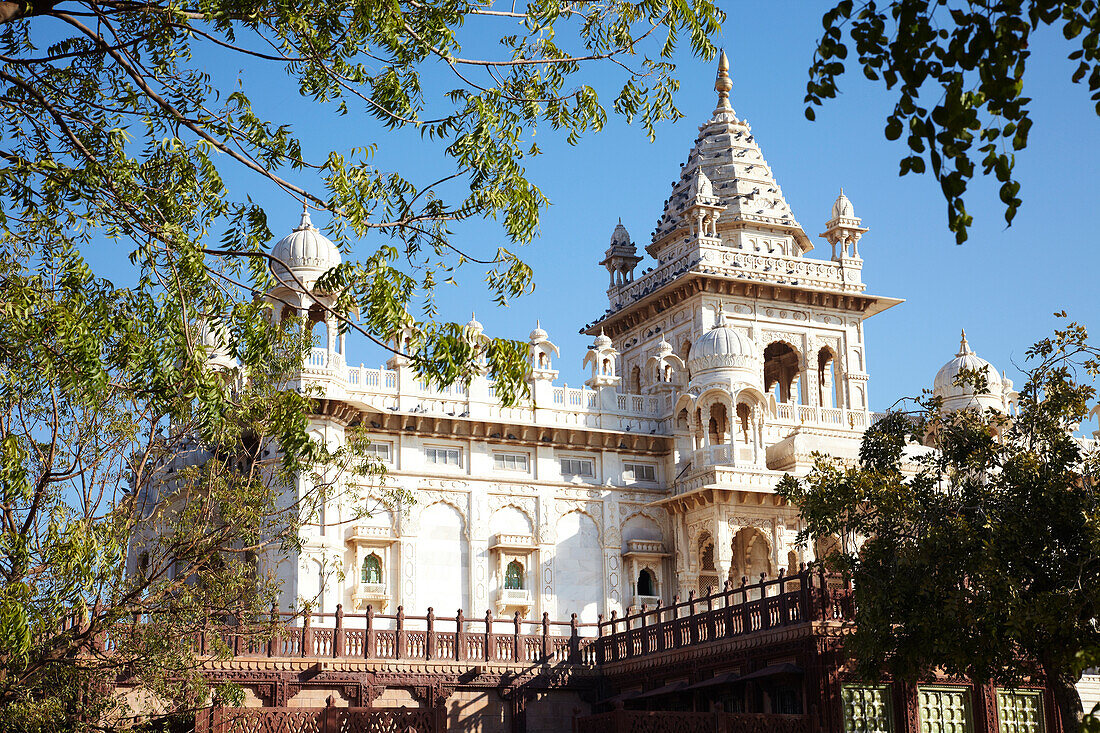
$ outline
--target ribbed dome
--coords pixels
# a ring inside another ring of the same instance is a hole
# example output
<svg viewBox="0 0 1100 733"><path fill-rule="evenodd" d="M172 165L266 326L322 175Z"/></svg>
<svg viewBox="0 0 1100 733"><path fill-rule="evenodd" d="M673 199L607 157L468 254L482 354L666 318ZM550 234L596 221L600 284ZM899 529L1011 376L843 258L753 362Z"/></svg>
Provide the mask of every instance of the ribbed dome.
<svg viewBox="0 0 1100 733"><path fill-rule="evenodd" d="M595 340L594 345L597 350L612 347L612 341L602 330Z"/></svg>
<svg viewBox="0 0 1100 733"><path fill-rule="evenodd" d="M213 325L205 319L201 319L198 336L198 344L206 351L208 364L217 369L228 369L236 366L236 361L229 349L225 335L221 328Z"/></svg>
<svg viewBox="0 0 1100 733"><path fill-rule="evenodd" d="M288 235L277 242L271 252L272 256L284 264L301 280L313 280L341 263L341 256L336 246L313 226L307 209L303 209L300 224ZM273 268L277 276L287 278L286 270L280 265L274 264Z"/></svg>
<svg viewBox="0 0 1100 733"><path fill-rule="evenodd" d="M850 200L847 198L842 189L838 197L832 207L832 219L844 218L851 219L855 218L854 208Z"/></svg>
<svg viewBox="0 0 1100 733"><path fill-rule="evenodd" d="M998 371L991 363L975 354L970 348L963 330L959 350L955 358L946 363L938 372L933 383L933 395L944 399L944 408L951 411L975 405L1000 409L1004 408L1004 385ZM986 373L988 393L977 395L971 385L956 385L955 380L964 369Z"/></svg>
<svg viewBox="0 0 1100 733"><path fill-rule="evenodd" d="M617 224L610 239L610 243L612 247L619 246L631 246L631 239L627 229L625 227L620 220Z"/></svg>
<svg viewBox="0 0 1100 733"><path fill-rule="evenodd" d="M719 311L715 325L696 340L691 347L688 366L692 374L701 374L709 371L732 370L751 373L751 382L760 382L761 360L755 344L747 337L735 329L730 327L723 312Z"/></svg>
<svg viewBox="0 0 1100 733"><path fill-rule="evenodd" d="M548 333L542 328L539 320L537 320L535 329L530 332L529 339L531 344L539 343L548 340Z"/></svg>

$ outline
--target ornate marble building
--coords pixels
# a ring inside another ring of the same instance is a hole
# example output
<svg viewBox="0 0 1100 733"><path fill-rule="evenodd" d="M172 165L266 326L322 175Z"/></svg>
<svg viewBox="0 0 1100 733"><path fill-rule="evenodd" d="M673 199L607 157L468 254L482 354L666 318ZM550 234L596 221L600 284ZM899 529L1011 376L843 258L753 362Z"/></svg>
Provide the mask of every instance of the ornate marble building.
<svg viewBox="0 0 1100 733"><path fill-rule="evenodd" d="M352 508L335 503L325 509L324 520L307 528L303 553L278 565L289 604L296 598L319 598L322 612L336 609L422 612L510 615L567 619L575 611L582 621L705 588L794 569L815 551L798 545L799 513L776 496L774 488L783 475L807 472L815 450L852 459L871 421L864 321L902 301L869 293L861 278L860 238L868 231L843 192L833 204L814 256L815 243L795 218L749 124L730 106L727 64L723 54L717 78L718 105L701 127L645 251L654 261L648 271L634 275L643 259L623 224L616 226L601 264L609 270L608 309L582 331L594 338L583 362L591 375L581 389L557 384L559 350L539 325L529 334L531 401L503 408L486 378L438 391L418 382L406 359L397 356L380 369L349 365L334 323L301 294L282 288L269 294L281 317L297 311L316 323L319 340L300 378L324 395L312 424L317 438L338 445L352 424L369 428L373 454L386 465L389 482L406 490L416 502L378 510L369 520L345 522ZM307 287L339 260L339 252L304 216L299 226L272 251ZM959 355L936 376L935 389L961 407L975 398L951 382L958 369L989 365L972 354L964 338ZM990 367L992 391L980 399L1010 410L1011 384ZM482 326L471 318L465 333L475 342L484 337Z"/></svg>

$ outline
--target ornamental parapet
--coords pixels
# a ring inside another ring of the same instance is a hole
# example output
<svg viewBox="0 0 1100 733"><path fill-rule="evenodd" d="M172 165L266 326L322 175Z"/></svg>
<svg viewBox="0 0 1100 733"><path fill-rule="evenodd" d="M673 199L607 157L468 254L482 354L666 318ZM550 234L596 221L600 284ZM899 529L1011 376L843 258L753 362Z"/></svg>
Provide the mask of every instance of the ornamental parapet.
<svg viewBox="0 0 1100 733"><path fill-rule="evenodd" d="M691 272L714 274L763 282L798 286L844 293L863 293L867 287L861 282L861 272L856 262L848 261L843 265L836 262L784 255L747 252L724 245L721 240L707 237L700 237L663 249L661 263L654 269L630 283L616 288L611 297L612 310L622 307Z"/></svg>
<svg viewBox="0 0 1100 733"><path fill-rule="evenodd" d="M302 385L318 392L318 396L384 412L494 421L555 427L604 429L647 434L668 434L672 401L670 395L646 395L619 393L611 388L592 389L587 387L551 386L540 402L530 398L514 406L505 406L496 394L493 381L483 376L474 378L469 385L458 383L442 388L419 381L409 368L392 369L346 366L343 355L314 347L307 355L301 374Z"/></svg>

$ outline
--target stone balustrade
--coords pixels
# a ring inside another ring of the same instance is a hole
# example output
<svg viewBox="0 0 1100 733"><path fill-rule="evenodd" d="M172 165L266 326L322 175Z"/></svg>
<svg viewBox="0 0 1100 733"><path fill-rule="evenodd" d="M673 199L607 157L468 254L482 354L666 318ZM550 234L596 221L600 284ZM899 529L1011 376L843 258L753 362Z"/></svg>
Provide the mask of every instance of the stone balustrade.
<svg viewBox="0 0 1100 733"><path fill-rule="evenodd" d="M837 262L800 257L751 252L731 248L718 239L703 236L688 241L675 249L675 254L641 277L619 288L612 296L612 304L617 308L644 297L685 272L698 272L779 284L806 286L844 293L859 293L864 291L866 286L860 282L860 270L854 261L844 268Z"/></svg>

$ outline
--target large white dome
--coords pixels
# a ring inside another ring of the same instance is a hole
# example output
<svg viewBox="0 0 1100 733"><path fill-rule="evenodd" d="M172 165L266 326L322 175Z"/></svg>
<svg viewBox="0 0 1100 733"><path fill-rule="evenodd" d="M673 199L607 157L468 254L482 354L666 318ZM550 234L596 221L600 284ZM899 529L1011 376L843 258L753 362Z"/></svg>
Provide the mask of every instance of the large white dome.
<svg viewBox="0 0 1100 733"><path fill-rule="evenodd" d="M726 376L734 377L734 371L743 380L755 384L761 381L762 361L755 344L746 336L739 331L729 326L723 312L719 311L715 325L698 338L693 344L689 353L688 367L693 376L721 372Z"/></svg>
<svg viewBox="0 0 1100 733"><path fill-rule="evenodd" d="M271 251L271 255L286 266L303 282L315 280L327 271L340 264L341 256L336 246L317 229L312 225L308 210L303 210L300 223L291 233L277 242ZM277 276L289 281L286 271L279 263L273 263L273 270Z"/></svg>
<svg viewBox="0 0 1100 733"><path fill-rule="evenodd" d="M971 351L963 330L959 349L955 358L949 361L938 371L933 384L933 395L943 399L945 409L952 411L974 406L1004 410L1004 385L997 369L989 362ZM987 379L988 391L983 394L976 394L972 385L958 385L954 381L964 369L984 373Z"/></svg>

